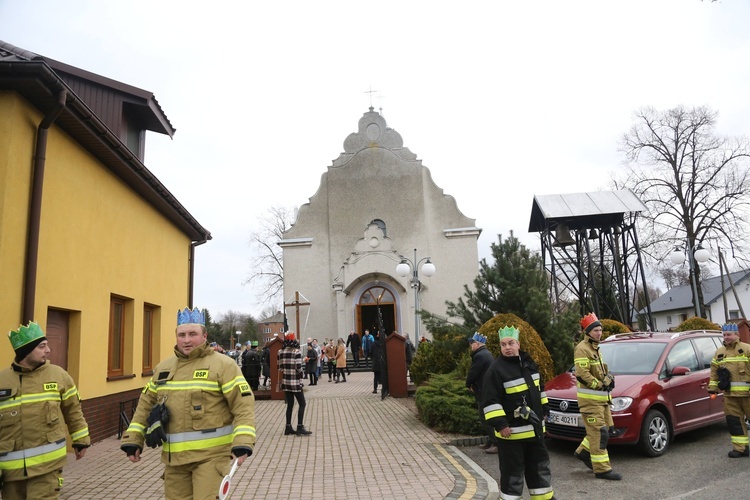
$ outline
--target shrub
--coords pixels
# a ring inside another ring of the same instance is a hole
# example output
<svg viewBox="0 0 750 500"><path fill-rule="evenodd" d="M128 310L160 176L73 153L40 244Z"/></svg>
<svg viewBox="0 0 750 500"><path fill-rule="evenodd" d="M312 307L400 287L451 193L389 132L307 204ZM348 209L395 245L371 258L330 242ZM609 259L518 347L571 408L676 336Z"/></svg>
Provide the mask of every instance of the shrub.
<svg viewBox="0 0 750 500"><path fill-rule="evenodd" d="M676 327L674 331L679 332L687 331L692 330L721 330L721 326L708 320L704 318L694 316L694 317L689 318Z"/></svg>
<svg viewBox="0 0 750 500"><path fill-rule="evenodd" d="M419 385L427 381L432 374L446 374L454 371L462 359L468 352L468 336L464 330L454 325L449 325L431 331L435 340L428 342L421 342L417 348L417 352L410 367L411 378L415 384Z"/></svg>
<svg viewBox="0 0 750 500"><path fill-rule="evenodd" d="M513 326L519 329L520 333L519 338L521 349L529 354L539 367L539 371L544 381L546 382L552 379L555 374L554 364L550 354L538 333L526 322L514 314L498 314L492 318L480 327L479 332L487 336L487 347L495 357L501 355L499 341L498 330L506 326Z"/></svg>
<svg viewBox="0 0 750 500"><path fill-rule="evenodd" d="M601 319L600 322L602 325L603 332L601 340L603 340L611 335L622 333L628 333L632 331L628 326L618 321L610 319Z"/></svg>
<svg viewBox="0 0 750 500"><path fill-rule="evenodd" d="M457 371L449 374L435 374L430 378L428 383L418 388L414 398L421 421L426 425L438 431L471 435L479 435L484 432L482 428L474 396L465 386L465 378L460 376Z"/></svg>

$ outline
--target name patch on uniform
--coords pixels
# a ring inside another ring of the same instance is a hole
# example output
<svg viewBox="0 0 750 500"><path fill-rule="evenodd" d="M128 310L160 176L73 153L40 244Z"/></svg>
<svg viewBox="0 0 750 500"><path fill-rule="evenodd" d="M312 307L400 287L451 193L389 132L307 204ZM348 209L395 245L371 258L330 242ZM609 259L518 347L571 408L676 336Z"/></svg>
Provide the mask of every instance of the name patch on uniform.
<svg viewBox="0 0 750 500"><path fill-rule="evenodd" d="M43 388L46 391L56 391L58 390L58 386L57 383L51 382L53 383L44 383Z"/></svg>
<svg viewBox="0 0 750 500"><path fill-rule="evenodd" d="M195 372L194 370L193 378L196 379L207 379L209 374L208 370L196 370Z"/></svg>
<svg viewBox="0 0 750 500"><path fill-rule="evenodd" d="M240 390L242 393L247 392L251 389L250 388L249 384L245 383L241 383L239 386Z"/></svg>
<svg viewBox="0 0 750 500"><path fill-rule="evenodd" d="M588 360L582 360L578 362L578 365L584 368L589 366Z"/></svg>
<svg viewBox="0 0 750 500"><path fill-rule="evenodd" d="M7 397L8 397L12 394L11 389L0 389L0 398Z"/></svg>

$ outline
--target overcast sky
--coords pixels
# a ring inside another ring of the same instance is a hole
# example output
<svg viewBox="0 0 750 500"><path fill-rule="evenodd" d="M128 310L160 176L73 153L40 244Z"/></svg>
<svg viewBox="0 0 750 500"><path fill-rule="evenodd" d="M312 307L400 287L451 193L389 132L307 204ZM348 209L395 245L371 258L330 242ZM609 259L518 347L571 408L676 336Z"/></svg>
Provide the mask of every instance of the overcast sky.
<svg viewBox="0 0 750 500"><path fill-rule="evenodd" d="M153 92L178 133L173 138L148 133L145 164L213 236L213 240L197 249L195 305L209 308L214 318L230 309L256 315L262 310L251 287L241 285L250 272L249 234L258 228L258 220L271 206L299 207L316 193L322 175L343 150L343 142L370 104L369 88L376 90L372 103L430 171L437 185L456 198L460 210L484 230L478 243L480 257L488 257L490 244L512 231L530 248L539 249L538 235L527 233L533 195L595 191L609 188L610 177L623 165L617 142L633 123L633 111L641 107L710 106L719 112L719 133L746 136L750 127L750 2L682 0L467 2L411 1L344 1L208 2L136 0L0 0L0 40L65 63Z"/></svg>

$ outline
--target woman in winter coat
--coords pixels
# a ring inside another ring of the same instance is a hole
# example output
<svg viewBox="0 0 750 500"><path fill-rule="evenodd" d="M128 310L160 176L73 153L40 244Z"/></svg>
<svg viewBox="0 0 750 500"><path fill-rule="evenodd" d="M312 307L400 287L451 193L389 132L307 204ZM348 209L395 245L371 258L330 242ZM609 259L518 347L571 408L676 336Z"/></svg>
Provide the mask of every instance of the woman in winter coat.
<svg viewBox="0 0 750 500"><path fill-rule="evenodd" d="M335 369L334 361L336 349L333 340L328 340L324 348L324 353L327 360L327 364L328 382L331 382Z"/></svg>
<svg viewBox="0 0 750 500"><path fill-rule="evenodd" d="M310 382L309 386L317 385L318 378L317 373L318 361L318 357L317 352L312 343L313 342L308 342L308 347L305 359L306 367L306 371L309 377Z"/></svg>
<svg viewBox="0 0 750 500"><path fill-rule="evenodd" d="M343 382L346 382L346 348L343 339L339 338L337 342L335 353L335 366L336 368L335 383L339 383L339 379L343 377Z"/></svg>
<svg viewBox="0 0 750 500"><path fill-rule="evenodd" d="M281 389L285 394L286 406L286 428L284 434L287 435L293 434L298 435L311 435L310 431L306 430L303 424L303 420L306 403L303 391L303 380L302 359L298 343L293 332L289 332L285 336L281 349L277 354L278 368L280 372L281 382ZM295 399L298 401L299 407L297 418L298 425L296 430L292 427L291 422L294 403Z"/></svg>

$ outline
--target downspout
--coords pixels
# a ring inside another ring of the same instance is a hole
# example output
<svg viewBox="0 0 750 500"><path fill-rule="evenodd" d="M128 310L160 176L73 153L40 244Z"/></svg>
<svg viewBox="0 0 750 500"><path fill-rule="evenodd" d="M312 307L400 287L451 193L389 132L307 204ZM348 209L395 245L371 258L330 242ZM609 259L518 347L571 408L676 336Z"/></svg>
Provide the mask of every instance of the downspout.
<svg viewBox="0 0 750 500"><path fill-rule="evenodd" d="M22 325L34 320L35 300L39 246L40 228L44 175L49 127L50 128L66 105L67 95L66 89L61 89L55 106L43 119L39 125L36 140L28 226L26 250L22 315Z"/></svg>
<svg viewBox="0 0 750 500"><path fill-rule="evenodd" d="M192 311L193 307L194 285L194 278L195 270L194 272L195 256L195 247L204 244L209 240L204 235L203 239L195 242L191 242L189 256L189 279L188 302L188 306Z"/></svg>

